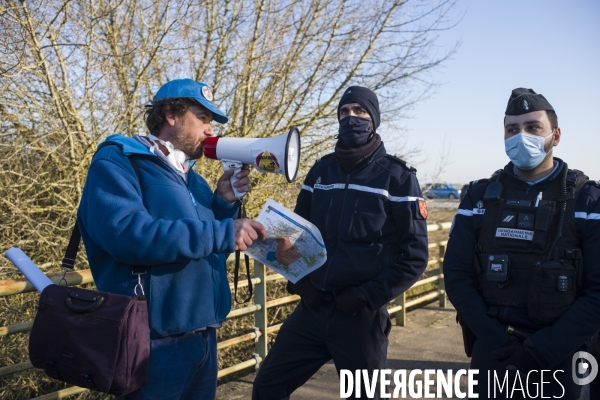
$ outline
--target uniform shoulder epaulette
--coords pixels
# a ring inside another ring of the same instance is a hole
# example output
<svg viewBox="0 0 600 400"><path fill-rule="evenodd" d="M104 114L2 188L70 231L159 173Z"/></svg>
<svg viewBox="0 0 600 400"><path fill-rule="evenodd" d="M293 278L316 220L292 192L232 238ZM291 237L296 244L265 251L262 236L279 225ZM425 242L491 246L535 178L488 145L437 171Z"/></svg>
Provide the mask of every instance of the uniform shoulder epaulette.
<svg viewBox="0 0 600 400"><path fill-rule="evenodd" d="M498 179L503 171L504 170L500 169L496 171L489 177L491 178L487 178L471 181L470 183L470 187L472 187L485 183L489 183L494 181Z"/></svg>
<svg viewBox="0 0 600 400"><path fill-rule="evenodd" d="M489 179L491 182L491 180L495 180L499 178L500 176L504 171L504 169L498 169L493 173Z"/></svg>
<svg viewBox="0 0 600 400"><path fill-rule="evenodd" d="M595 187L600 189L600 180L588 180L586 183L590 185L596 186Z"/></svg>
<svg viewBox="0 0 600 400"><path fill-rule="evenodd" d="M413 173L414 174L416 174L417 170L409 164L403 160L393 155L389 154L387 154L387 157L393 161L401 165L407 170Z"/></svg>
<svg viewBox="0 0 600 400"><path fill-rule="evenodd" d="M473 187L483 183L489 182L489 179L487 178L483 178L485 179L474 180L469 183L469 187Z"/></svg>

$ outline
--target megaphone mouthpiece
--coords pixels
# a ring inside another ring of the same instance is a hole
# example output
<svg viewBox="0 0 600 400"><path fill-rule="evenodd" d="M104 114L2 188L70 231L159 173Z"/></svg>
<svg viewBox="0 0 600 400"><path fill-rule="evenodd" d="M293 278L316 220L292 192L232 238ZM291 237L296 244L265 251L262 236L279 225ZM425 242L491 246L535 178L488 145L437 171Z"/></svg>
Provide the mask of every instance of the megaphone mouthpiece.
<svg viewBox="0 0 600 400"><path fill-rule="evenodd" d="M217 153L216 151L217 147L217 143L220 137L221 136L212 136L207 138L206 138L203 143L203 153L205 157L212 159L217 159Z"/></svg>

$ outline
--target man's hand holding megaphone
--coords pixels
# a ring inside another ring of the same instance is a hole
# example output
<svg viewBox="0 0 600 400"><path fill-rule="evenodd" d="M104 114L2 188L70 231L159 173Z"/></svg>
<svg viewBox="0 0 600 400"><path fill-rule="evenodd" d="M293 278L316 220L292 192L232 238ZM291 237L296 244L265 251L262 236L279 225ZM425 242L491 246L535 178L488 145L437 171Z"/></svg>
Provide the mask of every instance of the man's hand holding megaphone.
<svg viewBox="0 0 600 400"><path fill-rule="evenodd" d="M225 171L218 181L216 192L220 198L230 203L234 203L239 200L231 186L235 187L238 192L245 194L251 190L250 180L249 178L250 170L248 165L244 165L241 170L237 172L236 176L233 184L231 179L236 170L232 169Z"/></svg>
<svg viewBox="0 0 600 400"><path fill-rule="evenodd" d="M238 192L249 192L251 188L249 176L250 170L247 164L236 175L237 180L232 184L230 179L236 170L226 170L217 182L217 195L224 200L233 203L239 200L232 188L232 185L236 188ZM248 247L252 245L253 241L259 239L264 240L266 237L266 231L264 227L261 223L245 218L234 220L234 232L235 250L245 251Z"/></svg>

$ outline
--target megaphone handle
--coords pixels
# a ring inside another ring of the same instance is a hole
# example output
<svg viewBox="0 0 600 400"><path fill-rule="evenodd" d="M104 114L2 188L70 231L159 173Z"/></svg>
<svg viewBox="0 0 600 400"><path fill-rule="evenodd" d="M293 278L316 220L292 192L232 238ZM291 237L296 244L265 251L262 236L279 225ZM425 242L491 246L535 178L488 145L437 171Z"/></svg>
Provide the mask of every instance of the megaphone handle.
<svg viewBox="0 0 600 400"><path fill-rule="evenodd" d="M236 198L240 199L248 193L246 192L239 192L233 184L238 180L237 175L242 169L243 165L241 162L233 160L222 160L222 163L224 171L227 171L234 168L234 172L230 179L231 186Z"/></svg>

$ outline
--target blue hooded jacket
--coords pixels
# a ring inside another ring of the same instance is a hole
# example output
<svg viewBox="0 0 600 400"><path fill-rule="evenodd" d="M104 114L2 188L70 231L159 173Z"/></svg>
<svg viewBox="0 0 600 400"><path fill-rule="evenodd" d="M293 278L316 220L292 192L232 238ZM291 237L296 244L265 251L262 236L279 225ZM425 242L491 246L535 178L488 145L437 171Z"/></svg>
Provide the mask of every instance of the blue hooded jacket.
<svg viewBox="0 0 600 400"><path fill-rule="evenodd" d="M155 337L169 336L224 321L231 307L231 297L226 270L226 259L234 249L233 217L237 214L239 204L230 204L219 198L200 175L190 170L187 183L145 146L137 140L113 134L101 144L91 163L78 212L78 221L93 277L99 290L132 296L138 279L132 273L132 266L147 266L147 273L141 277L149 308L150 336ZM139 182L135 171L127 157L133 157L139 170Z"/></svg>

